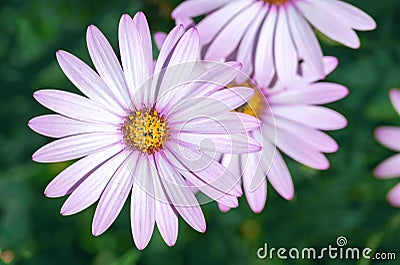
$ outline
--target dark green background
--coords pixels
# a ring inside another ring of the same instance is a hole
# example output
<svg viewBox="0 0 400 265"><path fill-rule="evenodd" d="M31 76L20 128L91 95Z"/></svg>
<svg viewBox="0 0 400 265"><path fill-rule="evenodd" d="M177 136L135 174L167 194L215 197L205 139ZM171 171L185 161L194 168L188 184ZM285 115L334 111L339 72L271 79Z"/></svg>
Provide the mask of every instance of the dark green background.
<svg viewBox="0 0 400 265"><path fill-rule="evenodd" d="M46 185L66 164L41 165L31 161L31 153L50 140L31 132L26 124L29 118L48 112L32 99L32 93L41 88L59 88L77 91L62 73L55 59L55 50L66 49L89 63L85 42L86 26L96 24L117 48L117 24L122 13L134 14L140 10L146 13L152 31L168 31L174 26L168 15L179 0L128 1L36 0L0 1L0 82L1 86L0 109L0 251L14 254L13 264L45 265L52 264L92 264L96 265L165 264L312 264L316 261L258 261L255 251L266 242L272 247L324 247L330 244L335 245L336 238L341 235L346 236L353 247L369 247L380 252L397 252L398 262L372 262L372 264L400 264L400 211L388 205L385 199L386 193L398 180L381 181L374 178L370 173L378 163L393 153L377 144L373 137L373 128L383 124L400 125L400 119L393 109L388 98L389 89L400 85L400 19L400 1L393 0L377 1L365 0L351 1L369 13L377 20L379 27L375 32L361 32L362 49L352 50L322 39L325 53L339 57L340 67L327 79L346 85L350 90L350 95L344 101L330 105L348 117L349 125L346 129L331 133L341 146L339 152L328 156L333 167L323 173L309 169L287 159L296 186L296 196L292 202L283 201L270 187L266 209L258 216L250 211L244 198L240 199L240 207L225 214L218 211L215 202L203 206L208 228L205 234L197 233L181 220L178 241L173 248L167 247L156 230L148 247L143 251L136 250L130 233L129 212L126 206L113 226L98 239L91 235L91 223L94 207L71 217L63 217L58 213L65 198L57 199L44 198L43 192ZM371 264L367 261L321 260L319 264Z"/></svg>

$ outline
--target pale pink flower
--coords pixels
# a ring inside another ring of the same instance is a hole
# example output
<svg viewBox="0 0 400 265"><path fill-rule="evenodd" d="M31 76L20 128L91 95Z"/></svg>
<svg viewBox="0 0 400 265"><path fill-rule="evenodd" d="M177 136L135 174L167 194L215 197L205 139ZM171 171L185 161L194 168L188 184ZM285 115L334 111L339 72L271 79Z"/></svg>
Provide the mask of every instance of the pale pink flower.
<svg viewBox="0 0 400 265"><path fill-rule="evenodd" d="M205 60L223 60L227 58L234 59L244 64L242 71L253 77L260 86L267 87L276 74L281 80L293 74L286 72L294 70L286 67L287 64L294 65L293 61L304 60L321 80L324 76L324 66L322 60L322 51L314 31L314 27L330 38L351 48L357 48L361 45L355 30L373 30L376 26L375 21L368 15L359 9L345 2L336 0L186 0L173 11L172 15L177 24L181 23L187 26L193 23L192 19L201 15L207 15L197 25L200 36L200 43L204 47L203 54Z"/></svg>
<svg viewBox="0 0 400 265"><path fill-rule="evenodd" d="M378 127L375 131L375 136L378 141L384 146L390 149L395 151L400 152L400 127L390 126L384 126ZM393 178L400 177L400 154L396 154L388 158L379 164L374 171L375 176L381 179L389 179ZM398 184L390 190L387 196L389 203L396 207L400 207L400 184ZM390 98L393 105L397 113L400 115L400 89L392 89L390 92Z"/></svg>
<svg viewBox="0 0 400 265"><path fill-rule="evenodd" d="M236 62L217 64L210 68L196 67L192 62L196 61L199 47L199 35L195 28L185 32L182 26L175 27L168 35L155 65L152 56L151 36L145 16L140 12L132 19L128 14L121 17L119 28L119 43L122 66L107 39L94 25L87 29L87 43L89 52L97 73L75 56L65 51L57 51L57 59L65 74L84 96L58 90L41 90L34 93L34 97L40 104L58 113L36 117L29 122L30 128L43 135L58 139L42 147L33 154L33 161L49 163L80 159L60 173L46 188L45 195L49 197L58 197L70 194L61 209L61 214L69 215L82 211L99 200L93 219L92 233L97 236L107 230L117 217L130 193L131 228L135 244L140 249L146 248L156 223L165 242L171 246L175 244L178 233L178 214L196 231L205 232L206 225L202 210L191 188L193 186L220 203L229 207L237 207L237 196L241 195L241 189L234 184L239 180L210 155L210 151L236 153L260 151L260 145L245 132L258 128L260 124L259 119L230 111L250 99L254 93L251 89L239 87L227 94L214 93L234 79L241 64ZM211 138L214 146L198 145ZM190 79L193 70L199 79Z"/></svg>
<svg viewBox="0 0 400 265"><path fill-rule="evenodd" d="M337 112L321 105L333 102L344 98L348 93L347 88L339 84L318 81L318 77L310 69L307 65L301 64L300 69L301 75L292 76L293 80L287 83L277 82L273 88L261 88L249 102L237 110L247 113L251 113L262 120L262 127L251 132L256 140L262 144L262 151L249 154L229 154L223 155L222 164L226 166L237 176L242 176L242 184L248 202L253 212L261 212L265 206L267 195L267 181L284 199L291 200L294 195L294 188L290 172L281 153L308 167L319 170L327 170L330 165L325 153L332 153L338 151L338 145L335 140L323 131L343 129L347 124L346 119ZM327 75L337 67L337 59L333 57L324 57L324 64ZM230 210L228 206L219 204L222 211Z"/></svg>

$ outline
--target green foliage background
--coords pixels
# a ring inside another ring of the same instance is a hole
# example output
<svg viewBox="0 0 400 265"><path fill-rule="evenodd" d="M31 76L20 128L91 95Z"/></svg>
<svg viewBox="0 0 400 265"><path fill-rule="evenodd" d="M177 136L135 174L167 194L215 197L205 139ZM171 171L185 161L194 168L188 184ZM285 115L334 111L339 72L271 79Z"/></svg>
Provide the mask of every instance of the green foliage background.
<svg viewBox="0 0 400 265"><path fill-rule="evenodd" d="M78 92L61 72L54 57L57 49L66 49L89 63L85 42L86 26L96 24L117 48L117 24L122 13L133 14L142 9L147 15L152 31L168 31L174 26L168 15L179 0L124 1L40 0L9 0L0 2L0 84L1 88L0 107L0 247L1 255L14 253L12 264L43 265L58 264L128 265L133 264L313 264L317 261L302 261L258 260L255 252L266 242L272 247L325 247L329 244L335 245L336 237L343 235L349 239L349 247L370 247L377 252L397 252L398 261L388 262L368 261L320 260L317 264L400 264L400 210L390 207L385 200L386 193L398 180L381 181L372 177L371 172L378 163L393 153L377 144L373 137L374 127L385 124L400 125L400 119L393 109L388 98L389 89L400 85L400 19L400 0L375 1L367 0L350 1L368 12L377 20L379 27L375 32L361 32L362 49L352 50L322 39L325 53L339 57L340 67L327 79L346 85L350 90L350 95L344 101L330 105L348 117L349 125L346 129L331 133L340 144L340 151L329 156L332 166L325 173L311 170L287 159L296 186L296 197L292 202L283 201L270 186L266 210L257 215L250 211L244 198L240 198L240 207L225 214L219 212L214 202L203 206L208 228L205 234L198 234L180 219L178 243L172 248L166 246L156 230L148 247L143 252L135 249L130 231L129 212L127 206L109 231L97 238L91 235L91 223L94 207L71 217L63 217L58 213L65 198L48 200L43 194L45 186L60 171L66 167L67 163L46 165L33 163L30 156L40 146L50 141L34 133L27 126L27 120L47 111L32 99L32 92L41 88L60 88Z"/></svg>

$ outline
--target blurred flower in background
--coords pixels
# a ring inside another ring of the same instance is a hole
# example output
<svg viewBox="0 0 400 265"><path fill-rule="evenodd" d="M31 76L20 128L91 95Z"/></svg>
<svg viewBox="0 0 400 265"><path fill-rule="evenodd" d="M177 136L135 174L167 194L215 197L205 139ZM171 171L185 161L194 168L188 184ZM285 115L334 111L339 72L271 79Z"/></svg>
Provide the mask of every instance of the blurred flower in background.
<svg viewBox="0 0 400 265"><path fill-rule="evenodd" d="M371 30L376 28L375 21L368 15L359 9L343 1L333 0L322 1L318 0L244 0L217 0L213 1L203 0L192 0L183 2L171 13L177 24L183 23L186 27L194 23L192 19L202 15L207 15L197 25L200 35L200 42L203 48L204 60L223 60L227 58L242 62L244 66L243 71L254 78L261 87L268 87L276 74L281 81L288 76L286 72L292 70L287 68L287 63L293 65L292 61L304 60L315 74L322 80L325 76L321 48L313 29L314 27L330 38L352 48L360 47L360 41L354 30Z"/></svg>
<svg viewBox="0 0 400 265"><path fill-rule="evenodd" d="M400 152L400 128L392 126L383 126L375 129L375 136L378 141L384 146L392 150ZM378 165L374 172L375 176L381 179L387 179L400 177L400 154L396 154L388 158ZM400 184L398 184L393 188L391 189L387 196L388 201L394 206L400 207ZM400 115L400 89L392 89L390 92L390 99L397 113Z"/></svg>
<svg viewBox="0 0 400 265"><path fill-rule="evenodd" d="M258 91L254 97L243 106L235 111L247 113L259 118L262 122L261 128L252 132L254 138L263 145L262 151L250 154L234 155L223 155L222 164L233 165L228 167L239 176L242 176L244 191L248 202L252 210L257 213L261 212L265 205L267 196L267 179L278 193L286 200L292 200L294 193L292 179L286 164L280 152L284 153L298 162L308 167L319 170L328 170L330 163L323 153L332 153L338 151L338 143L321 130L335 130L342 129L347 125L347 121L340 113L318 105L327 104L342 99L348 94L347 88L336 83L320 82L315 74L306 63L302 63L299 70L302 74L293 76L291 81L286 84L278 80L273 88L259 88L255 85L248 85ZM326 76L335 69L338 63L335 57L324 57L324 66ZM226 206L220 205L221 210L228 210ZM232 158L236 163L231 163Z"/></svg>

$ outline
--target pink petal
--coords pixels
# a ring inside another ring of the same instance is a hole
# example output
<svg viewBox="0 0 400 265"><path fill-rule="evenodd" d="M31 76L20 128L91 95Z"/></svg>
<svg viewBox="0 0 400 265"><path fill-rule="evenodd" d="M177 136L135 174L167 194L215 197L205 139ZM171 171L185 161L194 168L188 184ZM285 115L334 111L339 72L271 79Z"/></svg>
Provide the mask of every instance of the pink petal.
<svg viewBox="0 0 400 265"><path fill-rule="evenodd" d="M307 62L309 66L316 75L318 79L323 79L325 76L324 72L323 57L322 51L314 32L309 25L305 20L298 12L293 5L287 5L286 12L287 17L289 21L291 31L294 43L297 48L298 53L303 60Z"/></svg>
<svg viewBox="0 0 400 265"><path fill-rule="evenodd" d="M387 199L391 205L392 205L396 207L400 207L400 184L398 184L393 188L391 189L387 195Z"/></svg>
<svg viewBox="0 0 400 265"><path fill-rule="evenodd" d="M107 185L101 196L94 215L92 226L92 231L93 235L97 236L101 234L109 228L115 220L119 214L132 188L133 183L134 179L130 169L135 168L139 154L135 151L116 172L112 178Z"/></svg>
<svg viewBox="0 0 400 265"><path fill-rule="evenodd" d="M383 126L378 128L375 130L375 136L378 141L383 145L388 148L396 151L400 151L400 129L399 127L387 126Z"/></svg>
<svg viewBox="0 0 400 265"><path fill-rule="evenodd" d="M390 96L391 101L395 109L400 116L400 89L391 89L389 94Z"/></svg>
<svg viewBox="0 0 400 265"><path fill-rule="evenodd" d="M382 162L376 167L374 171L374 175L379 178L385 179L399 177L400 175L400 154L396 154L388 158Z"/></svg>
<svg viewBox="0 0 400 265"><path fill-rule="evenodd" d="M239 62L215 63L199 62L193 65L194 70L199 70L201 71L199 75L183 82L178 86L172 87L164 85L164 86L160 88L160 93L158 99L157 106L162 110L174 105L178 106L183 99L197 97L208 96L218 90L227 85L240 73L239 71L242 66ZM172 82L176 83L176 78L173 73L169 76L173 80ZM179 89L179 92L176 90Z"/></svg>
<svg viewBox="0 0 400 265"><path fill-rule="evenodd" d="M276 128L280 131L285 131L293 136L293 142L300 141L314 149L321 152L331 153L337 151L339 147L335 140L323 132L302 124L288 120L282 119L277 119L275 124Z"/></svg>
<svg viewBox="0 0 400 265"><path fill-rule="evenodd" d="M292 200L294 196L294 188L291 176L286 164L283 158L278 150L275 150L273 157L273 161L270 169L267 176L270 183L273 187L284 199L288 200Z"/></svg>
<svg viewBox="0 0 400 265"><path fill-rule="evenodd" d="M185 32L183 27L184 26L180 25L172 29L170 33L168 35L164 35L164 33L158 33L156 36L156 33L154 37L157 43L158 42L159 42L158 47L160 51L157 61L156 67L154 72L157 74L162 68L166 67L166 63L170 56L177 43ZM162 40L162 44L161 46L161 42Z"/></svg>
<svg viewBox="0 0 400 265"><path fill-rule="evenodd" d="M325 104L333 102L342 99L348 95L348 89L340 84L319 82L311 85L307 87L289 90L284 90L280 93L275 93L268 97L269 103L273 105L280 104Z"/></svg>
<svg viewBox="0 0 400 265"><path fill-rule="evenodd" d="M303 80L309 83L313 83L318 81L322 78L316 74L306 62L302 62L300 65L301 69L301 75ZM330 56L324 56L323 58L324 72L324 76L328 75L334 71L338 65L338 60L336 57Z"/></svg>
<svg viewBox="0 0 400 265"><path fill-rule="evenodd" d="M236 0L217 0L213 1L205 0L198 0L194 1L186 1L182 2L179 6L174 9L171 15L172 19L176 19L184 17L196 17L200 15L208 13L223 6L224 5L231 2Z"/></svg>
<svg viewBox="0 0 400 265"><path fill-rule="evenodd" d="M226 5L207 16L197 25L200 35L200 45L205 45L211 42L221 29L246 7L253 3L250 1L235 1Z"/></svg>
<svg viewBox="0 0 400 265"><path fill-rule="evenodd" d="M89 155L110 146L117 145L122 149L121 140L121 135L118 133L89 133L87 134L81 134L72 136L54 141L44 146L39 149L32 155L32 159L37 162L45 163L58 162L66 161L83 157L84 156Z"/></svg>
<svg viewBox="0 0 400 265"><path fill-rule="evenodd" d="M273 187L284 199L289 200L293 199L294 193L294 189L292 179L285 162L279 152L276 148L273 141L270 142L269 138L257 131L254 131L254 136L258 141L263 143L263 149L262 149L260 165L263 169L263 172L266 172L268 180ZM265 180L265 173L260 175L254 175L252 182L250 184L250 188L254 190L257 186Z"/></svg>
<svg viewBox="0 0 400 265"><path fill-rule="evenodd" d="M330 12L334 13L339 17L341 21L345 22L348 26L354 29L366 31L367 30L372 30L376 28L376 22L367 14L358 8L350 4L343 1L330 0L328 1L315 1L315 4L320 6L318 7L322 9L330 10Z"/></svg>
<svg viewBox="0 0 400 265"><path fill-rule="evenodd" d="M195 175L190 172L185 170L181 170L180 173L188 180L201 192L213 200L217 201L219 203L227 206L230 208L236 208L238 205L238 201L236 196L233 196L217 189L201 180Z"/></svg>
<svg viewBox="0 0 400 265"><path fill-rule="evenodd" d="M199 48L199 36L196 28L192 28L186 32L178 42L172 51L171 55L167 59L165 63L167 64L162 76L161 84L157 84L153 82L153 90L158 91L155 86L159 86L159 92L156 92L158 96L158 101L160 101L160 96L164 96L163 101L157 105L165 106L175 98L181 96L176 91L186 84L191 81L191 77L198 64L194 62L197 60ZM169 94L168 92L173 92Z"/></svg>
<svg viewBox="0 0 400 265"><path fill-rule="evenodd" d="M255 63L255 78L258 84L263 87L268 87L275 73L275 67L273 58L274 36L276 23L278 15L278 11L275 5L272 5L268 13L262 26L259 34L259 38L258 43L256 48Z"/></svg>
<svg viewBox="0 0 400 265"><path fill-rule="evenodd" d="M120 153L115 156L106 162L98 168L83 181L72 193L65 202L62 207L61 212L62 215L71 215L81 211L85 209L97 201L100 197L108 183L118 169L126 158L124 153Z"/></svg>
<svg viewBox="0 0 400 265"><path fill-rule="evenodd" d="M240 179L242 175L240 155L236 154L223 154L222 158L221 159L221 165L229 170L233 175L239 179ZM238 184L240 185L240 181Z"/></svg>
<svg viewBox="0 0 400 265"><path fill-rule="evenodd" d="M107 160L121 151L121 147L116 145L114 146L90 155L74 163L65 169L54 178L47 186L44 193L48 197L60 197L68 194L75 190L79 183L87 177L95 169L102 164Z"/></svg>
<svg viewBox="0 0 400 265"><path fill-rule="evenodd" d="M154 104L153 92L150 88L150 84L149 79L151 75L152 77L153 71L153 61L152 46L151 35L148 23L146 18L143 12L137 12L133 20L136 25L138 32L140 36L140 41L141 47L143 54L142 78L141 87L141 93L143 97L142 104L150 105Z"/></svg>
<svg viewBox="0 0 400 265"><path fill-rule="evenodd" d="M279 7L278 15L275 32L274 53L275 64L277 75L280 80L285 83L287 81L292 80L293 77L296 76L298 65L298 59L297 55L289 28L289 25L286 16L284 7ZM271 58L268 59L271 60Z"/></svg>
<svg viewBox="0 0 400 265"><path fill-rule="evenodd" d="M206 53L204 57L205 60L219 60L225 58L233 52L237 47L243 36L248 28L252 23L255 18L254 14L255 16L265 3L259 1L255 1L249 6L244 9L225 26L221 31L215 38L208 48Z"/></svg>
<svg viewBox="0 0 400 265"><path fill-rule="evenodd" d="M170 204L163 202L159 200L156 200L156 222L161 235L164 240L168 246L173 246L176 242L178 234L178 218L177 214L174 210Z"/></svg>
<svg viewBox="0 0 400 265"><path fill-rule="evenodd" d="M225 213L229 211L231 208L231 207L225 205L220 203L218 203L218 208L219 208L221 212L225 212Z"/></svg>
<svg viewBox="0 0 400 265"><path fill-rule="evenodd" d="M113 50L111 46L103 34L93 25L88 28L87 33L87 44L91 59L98 72L101 77L114 93L115 96L124 108L128 107L130 101L129 92L120 63Z"/></svg>
<svg viewBox="0 0 400 265"><path fill-rule="evenodd" d="M37 117L30 120L28 124L30 128L36 132L45 136L56 138L60 138L73 135L85 133L102 132L115 132L115 133L119 130L118 127L104 124L104 125L83 122L67 118L63 116L55 114L51 114Z"/></svg>
<svg viewBox="0 0 400 265"><path fill-rule="evenodd" d="M261 150L261 146L257 141L245 134L221 135L194 134L188 133L181 133L174 138L170 139L174 141L178 144L188 145L200 151L206 151L222 153L236 154L257 152Z"/></svg>
<svg viewBox="0 0 400 265"><path fill-rule="evenodd" d="M277 130L276 133L276 139L275 139L277 147L283 152L295 160L309 167L321 170L325 170L329 168L329 162L327 158L321 153L311 145L297 138L295 134L292 134L282 130ZM267 133L266 129L263 133Z"/></svg>
<svg viewBox="0 0 400 265"><path fill-rule="evenodd" d="M254 89L246 87L234 87L232 88L219 90L208 97L211 98L228 105L228 108L232 109L233 110L243 105L249 100L252 98L255 93Z"/></svg>
<svg viewBox="0 0 400 265"><path fill-rule="evenodd" d="M121 124L121 117L116 116L94 101L84 97L68 92L57 90L45 90L40 90L35 92L33 96L38 102L47 108L70 118L88 122L100 123L113 124Z"/></svg>
<svg viewBox="0 0 400 265"><path fill-rule="evenodd" d="M148 63L145 61L144 50L141 42L139 33L135 23L129 15L123 15L120 21L118 34L122 63L124 74L128 87L129 101L130 99L135 106L140 106L143 98L142 93L144 89L143 85L147 81L149 73L145 73L145 65Z"/></svg>
<svg viewBox="0 0 400 265"><path fill-rule="evenodd" d="M167 34L163 32L155 32L153 35L154 40L156 47L157 45L158 50L161 50L162 48L162 47L166 41L167 37ZM177 26L178 28L182 28L181 26ZM175 30L175 28L171 31L171 32ZM160 58L160 55L157 57Z"/></svg>
<svg viewBox="0 0 400 265"><path fill-rule="evenodd" d="M161 182L170 201L174 206L177 211L188 224L196 230L200 232L205 232L206 226L204 216L195 196L190 189L186 184L182 176L173 169L167 159L161 155L156 159L157 167L160 177Z"/></svg>
<svg viewBox="0 0 400 265"><path fill-rule="evenodd" d="M134 175L135 178L132 190L131 205L131 226L133 238L136 246L141 250L145 248L149 242L154 229L155 217L156 212L155 205L154 190L153 179L158 177L153 162L148 161L148 156L140 156L136 165Z"/></svg>
<svg viewBox="0 0 400 265"><path fill-rule="evenodd" d="M254 59L256 38L258 35L261 25L264 21L265 16L268 10L268 5L264 5L255 16L251 26L247 30L240 43L238 50L237 56L237 60L243 64L242 72L246 74L239 75L235 81L240 84L245 82L248 78L253 72Z"/></svg>
<svg viewBox="0 0 400 265"><path fill-rule="evenodd" d="M113 92L104 81L100 78L98 74L94 71L87 65L79 59L73 55L67 52L63 51L58 51L56 55L58 60L59 64L63 71L72 83L84 94L91 99L101 104L106 107L111 105L110 110L116 111L118 115L119 114L123 114L124 112Z"/></svg>
<svg viewBox="0 0 400 265"><path fill-rule="evenodd" d="M171 145L165 153L167 158L171 164L175 165L180 172L188 171L195 175L204 182L213 187L227 194L237 196L241 196L242 193L240 188L236 184L240 181L240 177L234 176L225 168L211 157L206 154L181 146Z"/></svg>
<svg viewBox="0 0 400 265"><path fill-rule="evenodd" d="M170 109L167 115L170 121L173 121L173 123L185 123L198 117L216 117L225 113L229 113L231 110L227 105L221 102L211 98L207 97L198 97L196 98L189 98L184 100L180 102L180 105L176 105Z"/></svg>
<svg viewBox="0 0 400 265"><path fill-rule="evenodd" d="M335 111L324 107L318 106L273 106L272 111L275 116L295 121L302 124L318 129L325 130L337 130L346 127L347 121L342 115Z"/></svg>
<svg viewBox="0 0 400 265"><path fill-rule="evenodd" d="M331 9L322 8L318 5L318 1L309 0L305 1L297 1L294 3L296 6L310 23L327 36L332 39L352 48L357 48L361 45L358 37L356 33L342 20L340 16L332 12ZM333 20L337 23L332 23Z"/></svg>
<svg viewBox="0 0 400 265"><path fill-rule="evenodd" d="M195 117L191 120L186 121L186 123L177 128L176 131L186 133L184 132L190 133L223 134L229 133L232 134L242 133L251 131L260 127L261 123L258 119L252 116L246 114L234 112L229 112L228 114L222 115L217 119L210 117Z"/></svg>
<svg viewBox="0 0 400 265"><path fill-rule="evenodd" d="M260 213L263 209L265 205L267 196L267 183L265 178L266 172L264 172L260 164L264 162L261 159L261 153L255 154L241 155L241 164L245 167L243 171L243 187L246 197L248 203L253 212ZM253 180L255 175L264 176L263 181L254 186Z"/></svg>

